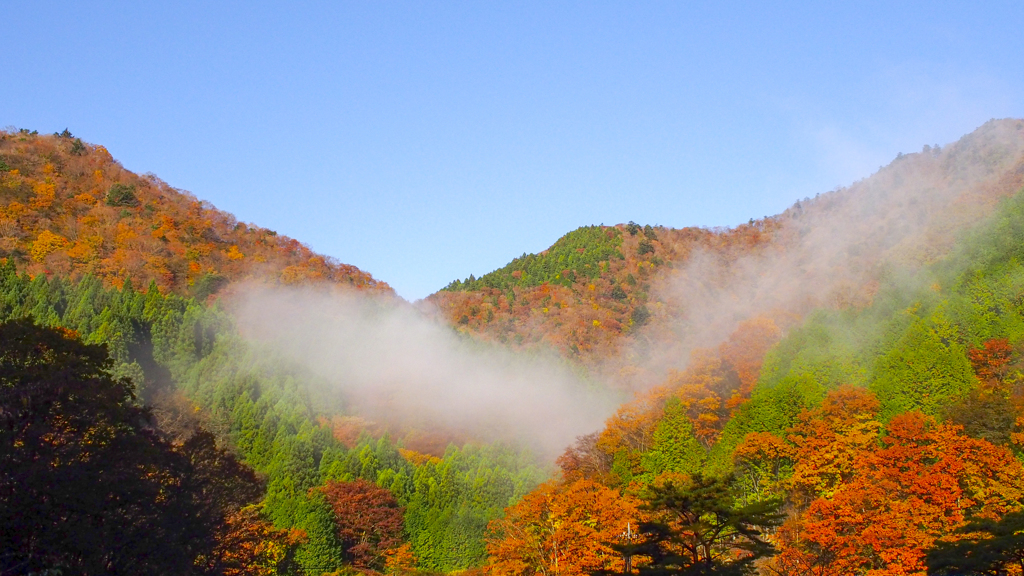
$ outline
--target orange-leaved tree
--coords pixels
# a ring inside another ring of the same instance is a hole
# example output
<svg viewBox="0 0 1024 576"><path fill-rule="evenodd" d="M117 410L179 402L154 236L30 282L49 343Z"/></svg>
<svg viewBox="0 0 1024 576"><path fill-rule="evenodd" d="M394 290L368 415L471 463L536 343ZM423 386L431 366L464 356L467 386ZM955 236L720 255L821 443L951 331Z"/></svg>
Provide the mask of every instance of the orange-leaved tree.
<svg viewBox="0 0 1024 576"><path fill-rule="evenodd" d="M1005 375L1006 368L1012 358L1013 350L1007 339L1003 339L991 339L984 342L981 348L972 348L968 350L968 356L976 375L981 382L983 386L994 387Z"/></svg>
<svg viewBox="0 0 1024 576"><path fill-rule="evenodd" d="M628 482L630 475L641 473L640 454L653 447L655 430L664 413L663 409L667 395L667 389L660 387L637 395L632 401L621 406L606 422L605 428L596 439L596 447L610 457L626 461L629 471L618 471L621 481Z"/></svg>
<svg viewBox="0 0 1024 576"><path fill-rule="evenodd" d="M794 448L776 435L766 432L753 432L746 435L744 439L733 452L733 459L738 475L737 479L745 497L754 500L761 500L766 498L783 496L784 491L783 480L792 470Z"/></svg>
<svg viewBox="0 0 1024 576"><path fill-rule="evenodd" d="M197 565L203 573L227 576L268 576L292 572L296 548L306 540L306 533L297 529L278 529L261 516L261 505L250 505L228 516L217 537L216 545L212 553L198 561Z"/></svg>
<svg viewBox="0 0 1024 576"><path fill-rule="evenodd" d="M615 542L630 522L635 527L640 517L637 500L588 479L579 479L569 483L548 482L540 486L516 504L506 509L504 517L488 525L492 535L487 542L490 572L495 576L581 576L599 570L623 570L623 559L607 545Z"/></svg>
<svg viewBox="0 0 1024 576"><path fill-rule="evenodd" d="M781 339L782 331L772 319L766 316L758 316L740 323L728 340L719 346L719 353L726 364L730 366L737 376L740 384L736 394L741 398L748 398L757 381L766 352Z"/></svg>
<svg viewBox="0 0 1024 576"><path fill-rule="evenodd" d="M601 450L598 444L600 433L595 432L577 438L576 442L568 448L556 461L564 478L571 481L581 478L586 478L603 482L610 479L606 476L611 470L614 460L614 456Z"/></svg>
<svg viewBox="0 0 1024 576"><path fill-rule="evenodd" d="M831 496L841 484L849 480L859 459L867 452L874 448L882 425L876 418L880 403L869 391L851 386L845 386L829 393L819 408L801 414L799 422L789 430L788 439L792 445L793 474L788 481L791 497L799 503L807 503L819 496Z"/></svg>
<svg viewBox="0 0 1024 576"><path fill-rule="evenodd" d="M797 535L791 534L775 564L777 568L803 566L808 573L838 575L866 573L881 576L923 573L925 553L939 538L950 534L972 517L997 518L1009 511L1017 509L1024 492L1024 469L1008 450L985 441L965 436L957 425L940 424L917 411L896 416L888 425L880 446L856 459L851 479L837 488L831 498L820 498L812 502L805 517L789 526Z"/></svg>

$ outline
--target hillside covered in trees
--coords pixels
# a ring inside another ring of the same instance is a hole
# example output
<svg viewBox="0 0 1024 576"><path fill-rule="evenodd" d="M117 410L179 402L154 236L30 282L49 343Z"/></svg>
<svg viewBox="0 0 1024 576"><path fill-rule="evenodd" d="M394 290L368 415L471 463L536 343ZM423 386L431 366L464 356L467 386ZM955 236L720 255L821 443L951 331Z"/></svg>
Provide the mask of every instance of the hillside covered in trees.
<svg viewBox="0 0 1024 576"><path fill-rule="evenodd" d="M990 121L956 143L902 156L863 181L798 202L781 214L725 230L625 224L579 228L540 254L525 254L495 272L455 281L413 309L364 272L314 254L297 242L235 220L154 178L126 172L101 148L64 135L3 132L0 139L0 330L3 340L0 382L0 511L5 521L0 572L223 574L444 573L477 569L499 576L635 574L1013 574L1023 554L1024 467L1024 121ZM258 345L243 330L229 296L242 281L284 286L316 284L440 321L472 350L489 345L527 355L556 354L597 387L630 398L596 430L567 447L553 467L514 441L495 442L472 432L373 423L344 392L345 373L321 372L294 356Z"/></svg>
<svg viewBox="0 0 1024 576"><path fill-rule="evenodd" d="M314 281L341 283L368 290L391 291L388 287L361 270L314 253L299 242L266 229L238 222L234 217L150 175L138 175L124 169L102 146L84 143L69 132L48 136L24 130L0 133L0 194L4 200L0 218L0 254L32 275L43 274L76 280L87 275L101 279L106 285L120 285L128 277L143 287L153 281L164 292L188 293L202 299L232 281L255 278L272 279L286 284Z"/></svg>
<svg viewBox="0 0 1024 576"><path fill-rule="evenodd" d="M815 312L759 350L758 369L751 380L722 371L736 340L696 353L686 369L621 408L602 431L582 438L559 459L563 477L525 498L494 525L498 537L490 543L492 571L499 574L521 574L528 547L521 534L534 527L540 535L531 545L546 546L550 554L532 563L575 562L566 572L621 571L617 552L635 550L640 573L752 570L767 574L1013 574L1024 542L1005 536L1019 529L1019 512L1024 504L1024 371L1024 274L1024 193L1002 202L994 218L965 237L949 254L909 276L893 273L884 279L867 306ZM582 493L602 495L620 514L588 527L573 506ZM746 519L761 505L777 514L724 526L711 538L707 513ZM639 543L625 550L615 537L624 517L640 527ZM736 543L744 534L757 536L761 545L745 548ZM725 412L715 411L722 396L730 398ZM576 548L582 551L569 557L555 551Z"/></svg>
<svg viewBox="0 0 1024 576"><path fill-rule="evenodd" d="M725 229L691 228L678 229L630 223L614 226L581 228L562 237L544 253L524 255L492 273L455 281L427 299L445 319L469 334L519 347L554 349L623 384L641 389L663 381L669 370L685 365L691 350L723 342L743 322L765 314L784 329L815 309L858 307L870 302L889 267L917 269L947 254L960 233L986 218L1000 202L1024 187L1024 134L1020 120L992 121L953 144L903 155L871 176L846 187L801 200L781 214Z"/></svg>

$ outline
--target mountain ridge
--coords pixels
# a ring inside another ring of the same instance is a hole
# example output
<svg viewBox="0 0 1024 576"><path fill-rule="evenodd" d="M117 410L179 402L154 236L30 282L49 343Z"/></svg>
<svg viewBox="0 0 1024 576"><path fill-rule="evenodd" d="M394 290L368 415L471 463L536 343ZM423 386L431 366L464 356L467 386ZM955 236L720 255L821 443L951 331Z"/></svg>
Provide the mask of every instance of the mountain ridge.
<svg viewBox="0 0 1024 576"><path fill-rule="evenodd" d="M358 268L316 253L298 241L258 226L237 221L234 216L189 193L170 186L154 175L139 175L123 168L103 146L85 143L66 130L62 134L42 135L23 129L19 131L0 131L0 199L0 256L14 260L26 273L56 275L74 279L87 275L99 277L106 285L118 286L129 278L142 286L153 282L163 291L172 291L204 299L229 283L247 278L281 283L325 282L350 286L360 290L393 294L392 288Z"/></svg>
<svg viewBox="0 0 1024 576"><path fill-rule="evenodd" d="M106 345L112 372L146 398L161 399L155 413L170 434L183 434L192 420L203 420L268 482L259 509L245 508L263 537L232 528L212 540L240 553L239 564L269 572L262 551L237 549L238 536L257 543L294 529L296 538L279 553L306 575L352 570L432 573L482 569L496 576L559 571L575 576L624 568L608 543L626 525L638 525L670 510L648 495L664 489L701 504L712 492L717 510L732 512L751 503L775 506L787 523L765 537L780 553L769 561L779 574L837 563L836 574L893 568L892 573L921 573L927 551L966 522L1020 510L1024 479L1024 121L992 121L952 145L901 156L869 178L801 202L778 215L729 229L643 227L633 224L578 228L538 255L525 255L490 275L454 282L420 306L451 324L459 350L472 338L504 342L514 349L553 348L574 359L570 363L636 394L592 434L583 435L556 461L562 476L554 478L525 451L497 444L448 445L436 427L395 440L352 413L344 384L355 384L353 369L369 369L369 390L386 402L401 394L418 416L428 408L417 373L445 362L437 347L397 348L415 370L398 372L391 357L373 367L374 348L345 345L288 309L275 319L257 302L254 311L280 339L277 346L250 341L231 307L212 305L202 279L220 275L225 283L255 279L281 284L323 282L391 295L386 287L339 265L318 276L298 241L275 243L187 196L163 195L154 179L136 180L69 135L10 134L16 154L0 153L4 203L0 231L0 318L55 327L49 337ZM352 501L338 496L355 485L388 497L387 508L401 507L405 532L368 568L355 562L352 543L338 540L339 528ZM392 324L375 309L366 318L397 328L386 338L354 325L351 314L329 312L338 294L310 300L313 290L288 290L312 317L390 349L420 324ZM464 413L509 413L509 402L523 397L526 408L551 405L512 377L500 379L512 396L487 395L482 403L443 402ZM433 381L448 389L461 377L467 397L484 388L486 372L458 363ZM161 230L160 201L180 200L196 213ZM162 276L144 251L154 246L184 269L180 275ZM354 360L331 374L305 361L347 354ZM576 401L533 427L550 436L553 422L584 410ZM550 374L519 368L514 373L543 388L554 385ZM730 542L718 542L719 563L745 562ZM897 541L862 538L875 525L910 538ZM276 254L276 268L251 265L257 254ZM454 336L432 323L425 341ZM296 344L304 355L290 357L279 343ZM132 285L147 273L151 281L145 292ZM326 346L312 351L300 332ZM91 160L106 166L96 178ZM388 380L405 386L382 391ZM22 551L36 554L31 537ZM537 556L538 543L554 553Z"/></svg>
<svg viewBox="0 0 1024 576"><path fill-rule="evenodd" d="M604 360L638 353L636 341L694 340L680 334L700 314L699 297L683 297L686 292L710 297L732 283L762 285L737 299L774 299L775 319L783 325L819 305L834 307L863 306L869 303L886 266L918 266L935 260L948 251L958 233L991 214L997 204L1024 185L1024 121L1017 119L993 120L945 147L925 146L920 153L902 154L874 174L847 186L798 201L781 213L729 228L668 228L621 224L601 229L616 239L602 242L592 226L568 233L540 254L523 256L482 277L457 280L425 299L444 319L466 333L516 346L552 347L591 366L616 375L639 368L648 357L610 367L599 366ZM593 248L602 255L584 271L565 258L575 250L584 258ZM694 344L683 344L660 354L678 357L651 363L680 365ZM642 387L663 379L667 369L660 369L634 382ZM775 262L785 263L791 277L773 277ZM808 287L789 286L795 276L806 275ZM726 339L732 328L711 337L706 346ZM779 297L799 292L797 300L782 302ZM566 280L565 273L575 271L578 278ZM720 323L735 328L738 319ZM762 277L773 278L770 287Z"/></svg>

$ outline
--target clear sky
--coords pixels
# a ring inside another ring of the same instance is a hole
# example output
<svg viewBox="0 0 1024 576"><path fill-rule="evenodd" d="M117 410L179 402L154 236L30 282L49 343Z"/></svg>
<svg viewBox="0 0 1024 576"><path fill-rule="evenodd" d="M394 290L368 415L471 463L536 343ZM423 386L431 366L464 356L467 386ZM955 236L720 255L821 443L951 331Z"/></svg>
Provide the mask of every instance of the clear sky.
<svg viewBox="0 0 1024 576"><path fill-rule="evenodd" d="M951 142L991 118L1024 115L1024 1L996 2L828 2L424 2L61 2L5 0L0 45L0 125L50 132L68 129L88 142L102 144L131 171L150 172L245 220L293 236L317 250L368 271L410 299L424 297L458 277L489 272L524 252L537 252L579 225L633 222L675 226L728 226L780 211L796 200L866 177L900 153Z"/></svg>

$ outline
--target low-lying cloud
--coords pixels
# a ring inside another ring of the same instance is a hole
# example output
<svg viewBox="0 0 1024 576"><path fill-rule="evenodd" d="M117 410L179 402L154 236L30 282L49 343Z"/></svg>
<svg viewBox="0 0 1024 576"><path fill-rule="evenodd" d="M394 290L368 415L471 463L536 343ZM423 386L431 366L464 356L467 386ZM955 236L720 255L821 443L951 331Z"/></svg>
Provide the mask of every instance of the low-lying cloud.
<svg viewBox="0 0 1024 576"><path fill-rule="evenodd" d="M716 346L743 321L759 314L793 322L815 308L861 306L869 302L884 270L908 271L938 259L952 247L958 233L984 219L1000 199L1017 191L1024 180L1024 130L1017 121L992 122L953 145L906 156L869 178L815 200L797 204L776 219L771 241L755 247L697 247L653 287L651 308L656 320L626 347L621 357L605 359L604 374L619 374L622 363L638 368L646 386L660 381L670 369L684 367L693 348ZM463 336L403 301L384 301L350 292L251 286L238 293L236 304L240 329L248 338L305 366L337 387L358 414L406 428L457 430L483 440L522 439L549 456L559 452L579 435L598 429L620 399L575 374L565 360L513 352Z"/></svg>
<svg viewBox="0 0 1024 576"><path fill-rule="evenodd" d="M240 330L247 339L304 366L333 384L360 415L397 425L465 431L485 440L521 440L548 457L556 455L578 435L598 429L617 404L601 386L586 382L560 360L516 353L465 338L403 302L385 301L349 291L251 286L237 292L233 305Z"/></svg>
<svg viewBox="0 0 1024 576"><path fill-rule="evenodd" d="M984 222L1000 200L1017 192L1024 181L1024 128L1019 120L992 121L953 144L940 148L927 147L920 153L903 155L871 177L810 201L799 202L776 218L772 241L758 247L697 248L654 288L654 310L668 330L653 338L636 342L648 370L657 377L684 364L694 348L715 346L724 339L744 320L762 314L792 321L817 308L840 309L869 303L883 274L901 277L948 254L962 232Z"/></svg>

